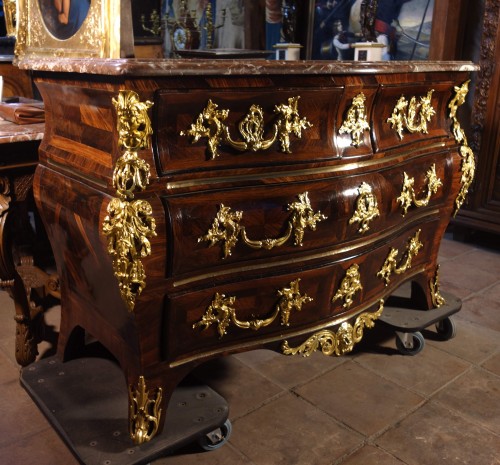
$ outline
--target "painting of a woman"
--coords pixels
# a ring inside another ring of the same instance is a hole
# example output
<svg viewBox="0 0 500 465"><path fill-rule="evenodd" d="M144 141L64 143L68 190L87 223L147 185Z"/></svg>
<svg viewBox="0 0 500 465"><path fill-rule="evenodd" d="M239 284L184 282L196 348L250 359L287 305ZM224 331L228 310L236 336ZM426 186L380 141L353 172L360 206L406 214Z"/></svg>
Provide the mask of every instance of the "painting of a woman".
<svg viewBox="0 0 500 465"><path fill-rule="evenodd" d="M78 31L86 17L90 6L90 0L52 0L57 11L57 17L59 25L58 28L58 33L57 37L61 39L66 39L71 37Z"/></svg>
<svg viewBox="0 0 500 465"><path fill-rule="evenodd" d="M91 0L38 0L44 21L48 29L54 37L61 40L65 40L70 38L79 30L88 14Z"/></svg>

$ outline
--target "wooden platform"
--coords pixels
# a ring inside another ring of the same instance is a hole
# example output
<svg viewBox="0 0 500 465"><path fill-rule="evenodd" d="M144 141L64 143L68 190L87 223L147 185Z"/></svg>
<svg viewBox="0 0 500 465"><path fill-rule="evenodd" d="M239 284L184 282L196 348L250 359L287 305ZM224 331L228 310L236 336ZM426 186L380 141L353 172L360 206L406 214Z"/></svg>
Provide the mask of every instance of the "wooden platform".
<svg viewBox="0 0 500 465"><path fill-rule="evenodd" d="M85 465L132 465L145 464L160 456L169 454L173 450L194 441L224 424L228 415L228 406L223 398L205 385L197 384L193 381L181 384L175 391L168 408L164 430L150 442L136 447L129 438L127 413L128 397L125 380L119 366L109 359L91 357L77 359L63 363L55 356L34 363L21 371L21 383L78 459Z"/></svg>

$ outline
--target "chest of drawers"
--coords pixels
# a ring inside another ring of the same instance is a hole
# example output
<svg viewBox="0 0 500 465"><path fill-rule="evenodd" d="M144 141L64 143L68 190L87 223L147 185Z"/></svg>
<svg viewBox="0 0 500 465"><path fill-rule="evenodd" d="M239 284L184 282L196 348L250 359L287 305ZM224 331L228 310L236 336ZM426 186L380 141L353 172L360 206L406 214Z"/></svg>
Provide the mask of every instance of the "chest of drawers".
<svg viewBox="0 0 500 465"><path fill-rule="evenodd" d="M460 208L474 173L474 158L456 115L466 96L471 63L352 63L200 61L66 60L59 62L29 62L46 105L46 126L35 182L36 199L52 243L61 283L62 315L58 352L65 360L79 353L86 331L99 340L118 360L130 390L130 433L136 443L149 440L162 429L169 397L180 380L196 365L217 356L264 347L286 353L307 355L316 350L338 355L349 352L383 312L384 300L402 283L412 281L413 296L425 310L440 305L437 256L441 238L452 215Z"/></svg>

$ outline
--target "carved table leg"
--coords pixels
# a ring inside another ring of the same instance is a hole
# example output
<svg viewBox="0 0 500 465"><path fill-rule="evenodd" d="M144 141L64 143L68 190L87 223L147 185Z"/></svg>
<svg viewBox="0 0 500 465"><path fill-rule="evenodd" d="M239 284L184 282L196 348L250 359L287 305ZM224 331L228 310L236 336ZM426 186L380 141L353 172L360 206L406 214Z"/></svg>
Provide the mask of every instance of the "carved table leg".
<svg viewBox="0 0 500 465"><path fill-rule="evenodd" d="M45 309L31 300L32 289L43 288L43 294L52 294L55 298L60 298L58 278L48 274L34 266L32 257L22 257L20 266L15 266L13 255L14 242L11 236L9 215L13 214L11 207L12 201L9 178L1 176L0 181L0 287L7 291L13 300L15 307L16 335L15 352L16 360L21 366L25 366L33 362L38 354L37 346L38 340L35 324L35 317ZM23 181L25 185L31 185L32 175ZM23 202L26 198L26 189L19 199Z"/></svg>
<svg viewBox="0 0 500 465"><path fill-rule="evenodd" d="M0 177L0 286L7 291L14 301L15 307L16 335L16 360L20 365L25 366L34 361L38 353L31 323L31 314L26 294L21 279L15 270L12 257L12 244L6 228L7 222L9 215L11 201L9 180L5 177Z"/></svg>

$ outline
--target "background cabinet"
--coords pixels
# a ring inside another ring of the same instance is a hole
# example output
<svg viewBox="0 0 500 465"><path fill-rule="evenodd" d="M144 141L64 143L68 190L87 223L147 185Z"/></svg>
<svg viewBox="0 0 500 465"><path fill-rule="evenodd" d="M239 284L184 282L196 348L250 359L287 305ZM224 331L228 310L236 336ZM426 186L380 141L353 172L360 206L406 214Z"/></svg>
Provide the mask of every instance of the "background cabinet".
<svg viewBox="0 0 500 465"><path fill-rule="evenodd" d="M435 0L433 17L441 19L433 22L431 46L429 56L430 60L452 60L459 59L470 60L480 65L480 71L472 76L468 100L462 110L461 116L471 147L476 155L477 167L476 175L465 202L457 216L453 219L454 231L463 232L467 235L476 230L499 234L500 228L500 69L497 65L500 61L500 2L496 0L480 0L472 2L465 0Z"/></svg>
<svg viewBox="0 0 500 465"><path fill-rule="evenodd" d="M454 220L455 225L478 230L500 233L500 94L499 90L500 76L500 26L500 2L496 0L482 0L479 6L474 2L464 8L463 14L466 19L464 23L464 41L461 57L471 59L480 65L481 69L475 76L471 93L470 110L470 121L470 145L477 157L477 174L465 204Z"/></svg>

